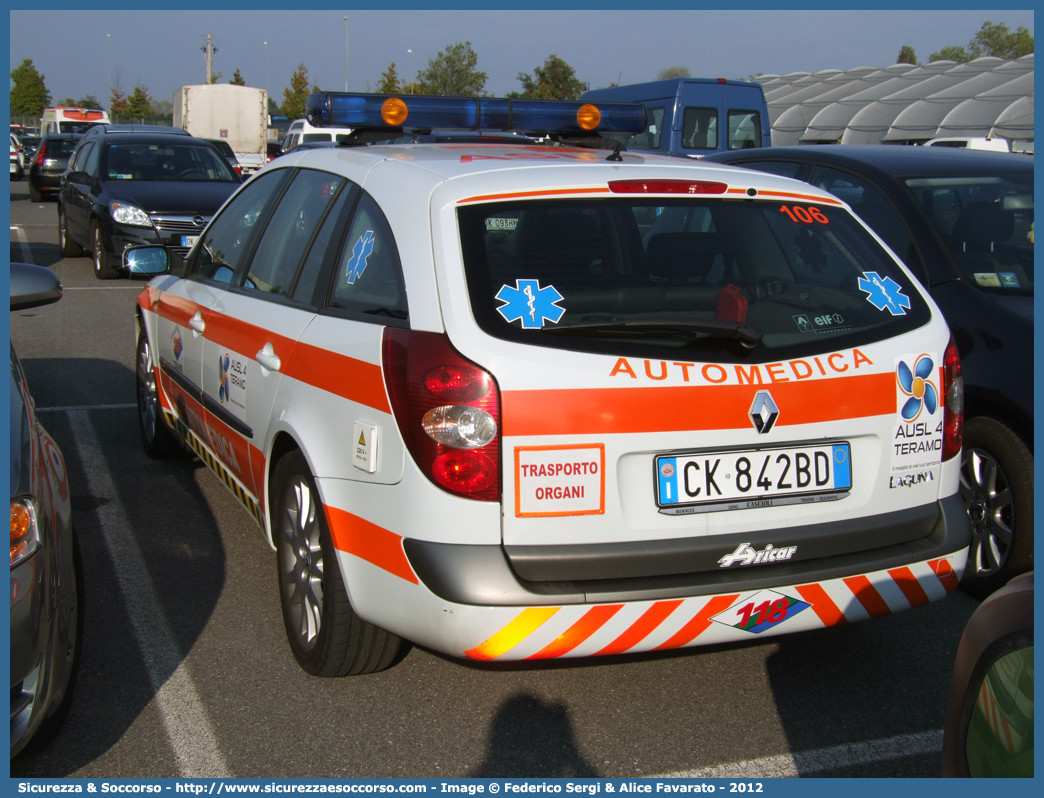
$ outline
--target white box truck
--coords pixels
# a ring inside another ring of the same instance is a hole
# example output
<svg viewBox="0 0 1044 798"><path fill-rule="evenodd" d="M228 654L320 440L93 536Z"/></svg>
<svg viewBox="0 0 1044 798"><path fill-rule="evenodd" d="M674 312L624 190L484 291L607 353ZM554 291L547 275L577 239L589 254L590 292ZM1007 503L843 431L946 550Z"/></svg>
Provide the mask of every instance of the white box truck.
<svg viewBox="0 0 1044 798"><path fill-rule="evenodd" d="M229 143L245 175L261 168L267 161L267 92L262 89L228 84L185 85L175 91L173 99L173 126L184 129L197 138L225 140Z"/></svg>

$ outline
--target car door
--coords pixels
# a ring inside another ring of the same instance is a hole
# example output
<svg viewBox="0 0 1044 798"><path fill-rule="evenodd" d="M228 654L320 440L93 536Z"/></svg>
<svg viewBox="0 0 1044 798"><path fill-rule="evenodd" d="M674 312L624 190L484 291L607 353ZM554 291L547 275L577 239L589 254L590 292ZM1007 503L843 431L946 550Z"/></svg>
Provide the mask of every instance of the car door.
<svg viewBox="0 0 1044 798"><path fill-rule="evenodd" d="M224 438L218 449L228 468L264 503L264 466L274 401L283 379L282 372L291 359L296 342L316 314L315 288L327 248L341 214L352 193L352 184L342 177L317 170L280 170L290 174L266 220L247 263L239 266L231 289L218 300L208 326L203 361L203 398L211 434Z"/></svg>
<svg viewBox="0 0 1044 798"><path fill-rule="evenodd" d="M63 176L62 183L62 192L67 234L76 242L87 245L90 212L93 200L92 187L89 183L72 182ZM76 172L84 172L97 178L101 147L98 142L93 141L87 143L77 155L75 163L70 165L70 170Z"/></svg>

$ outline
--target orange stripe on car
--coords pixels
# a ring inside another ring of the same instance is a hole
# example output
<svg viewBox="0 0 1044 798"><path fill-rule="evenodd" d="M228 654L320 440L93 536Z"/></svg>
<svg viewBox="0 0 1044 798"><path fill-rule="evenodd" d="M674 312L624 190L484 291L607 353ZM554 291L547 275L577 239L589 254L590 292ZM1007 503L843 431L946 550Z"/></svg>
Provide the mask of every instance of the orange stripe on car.
<svg viewBox="0 0 1044 798"><path fill-rule="evenodd" d="M335 507L324 505L333 544L339 550L356 556L380 568L413 584L420 584L409 563L402 546L402 537L394 533L353 514Z"/></svg>
<svg viewBox="0 0 1044 798"><path fill-rule="evenodd" d="M677 607L683 603L682 599L666 601L657 601L646 610L638 620L613 641L595 654L596 656L618 654L628 650L642 641L664 621Z"/></svg>
<svg viewBox="0 0 1044 798"><path fill-rule="evenodd" d="M550 189L531 191L484 195L475 196L459 200L458 204L509 199L529 198L549 196L586 194L607 194L611 192L607 186L597 188L584 188Z"/></svg>
<svg viewBox="0 0 1044 798"><path fill-rule="evenodd" d="M809 584L795 587L797 591L805 601L811 605L813 610L826 627L847 623L847 619L820 584Z"/></svg>
<svg viewBox="0 0 1044 798"><path fill-rule="evenodd" d="M677 632L666 641L652 650L665 650L685 646L697 637L710 626L712 622L710 618L714 615L725 610L738 598L738 594L725 596L717 596L709 600L698 613Z"/></svg>
<svg viewBox="0 0 1044 798"><path fill-rule="evenodd" d="M752 425L747 413L756 393L769 385L689 386L646 388L507 390L502 393L504 435L511 436L571 434L575 435L748 428ZM781 410L776 426L804 424L890 414L896 411L894 374L888 373L835 378L798 383L771 383L772 395Z"/></svg>
<svg viewBox="0 0 1044 798"><path fill-rule="evenodd" d="M559 607L526 608L501 630L481 644L464 652L468 658L485 661L495 659L513 648L531 634L559 610Z"/></svg>
<svg viewBox="0 0 1044 798"><path fill-rule="evenodd" d="M891 610L878 591L866 576L861 576L850 577L843 580L869 615L873 618L885 616L891 614Z"/></svg>
<svg viewBox="0 0 1044 798"><path fill-rule="evenodd" d="M948 560L944 559L928 561L928 564L932 569L948 594L952 593L959 585L959 580Z"/></svg>
<svg viewBox="0 0 1044 798"><path fill-rule="evenodd" d="M928 596L914 574L906 567L902 567L887 571L909 602L912 608L923 606L930 603Z"/></svg>
<svg viewBox="0 0 1044 798"><path fill-rule="evenodd" d="M762 197L778 197L803 200L813 203L818 203L836 205L842 205L840 201L817 196L786 192L757 189L757 196ZM733 194L746 194L747 189L741 188L730 188L726 193Z"/></svg>
<svg viewBox="0 0 1044 798"><path fill-rule="evenodd" d="M571 651L586 640L612 618L624 605L619 603L614 605L600 605L593 607L568 629L545 647L526 659L547 659L559 657Z"/></svg>

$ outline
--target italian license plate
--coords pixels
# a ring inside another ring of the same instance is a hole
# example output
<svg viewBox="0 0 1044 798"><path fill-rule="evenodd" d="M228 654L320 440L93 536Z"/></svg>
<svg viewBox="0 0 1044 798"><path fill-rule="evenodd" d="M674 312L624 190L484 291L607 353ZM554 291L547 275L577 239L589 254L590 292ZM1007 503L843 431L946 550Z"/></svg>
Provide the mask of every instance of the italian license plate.
<svg viewBox="0 0 1044 798"><path fill-rule="evenodd" d="M191 247L195 244L199 237L197 236L181 236L181 246L186 247Z"/></svg>
<svg viewBox="0 0 1044 798"><path fill-rule="evenodd" d="M844 497L853 485L850 443L841 442L794 447L731 451L696 452L656 456L656 461L657 506L662 514L686 514L836 500Z"/></svg>

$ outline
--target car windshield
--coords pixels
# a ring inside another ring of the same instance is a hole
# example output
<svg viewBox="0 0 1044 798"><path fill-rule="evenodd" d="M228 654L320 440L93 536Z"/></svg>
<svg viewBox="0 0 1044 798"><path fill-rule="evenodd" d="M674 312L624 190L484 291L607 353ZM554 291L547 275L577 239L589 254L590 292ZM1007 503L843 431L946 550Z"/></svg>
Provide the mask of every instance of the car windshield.
<svg viewBox="0 0 1044 798"><path fill-rule="evenodd" d="M932 221L955 262L967 279L986 291L1033 296L1034 210L1033 175L1018 175L934 177L907 179L906 184Z"/></svg>
<svg viewBox="0 0 1044 798"><path fill-rule="evenodd" d="M238 182L225 160L212 147L183 143L114 143L107 146L103 173L111 180L186 181L199 181Z"/></svg>
<svg viewBox="0 0 1044 798"><path fill-rule="evenodd" d="M716 358L797 358L832 348L855 346L907 331L928 322L929 312L912 280L847 211L824 204L710 199L662 200L642 198L589 201L525 201L476 205L458 210L464 259L473 312L481 328L495 337L551 347L622 353L663 349L713 352Z"/></svg>

